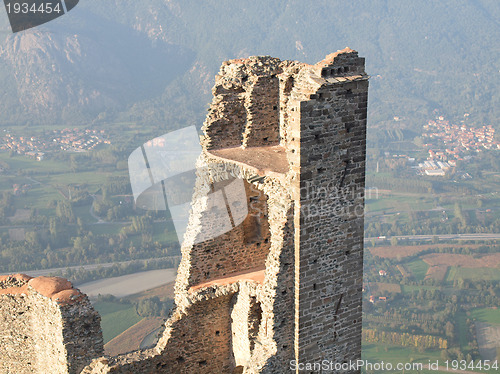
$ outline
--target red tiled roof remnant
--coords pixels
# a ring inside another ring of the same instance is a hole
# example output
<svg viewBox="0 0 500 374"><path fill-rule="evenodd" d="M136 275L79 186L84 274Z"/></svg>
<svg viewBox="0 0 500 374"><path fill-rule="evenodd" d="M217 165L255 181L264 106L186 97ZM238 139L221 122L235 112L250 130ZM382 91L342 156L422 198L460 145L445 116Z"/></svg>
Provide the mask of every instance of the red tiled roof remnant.
<svg viewBox="0 0 500 374"><path fill-rule="evenodd" d="M50 277L42 276L37 278L34 278L28 282L33 288L41 294L47 297L51 298L56 294L64 290L72 289L72 284L67 280L63 278L57 277Z"/></svg>
<svg viewBox="0 0 500 374"><path fill-rule="evenodd" d="M0 276L0 282L6 281L10 279L14 279L18 281L23 281L27 282L33 278L34 277L29 276L25 274L17 274L13 275L10 275Z"/></svg>
<svg viewBox="0 0 500 374"><path fill-rule="evenodd" d="M27 294L28 285L26 284L20 287L13 287L2 289L0 289L0 295L10 295Z"/></svg>
<svg viewBox="0 0 500 374"><path fill-rule="evenodd" d="M78 290L73 288L72 283L62 277L48 277L44 276L33 278L24 274L15 274L17 275L1 276L0 278L0 282L3 282L12 279L25 282L22 286L0 289L0 295L12 295L27 294L30 287L37 292L42 295L61 304L71 304L85 295Z"/></svg>

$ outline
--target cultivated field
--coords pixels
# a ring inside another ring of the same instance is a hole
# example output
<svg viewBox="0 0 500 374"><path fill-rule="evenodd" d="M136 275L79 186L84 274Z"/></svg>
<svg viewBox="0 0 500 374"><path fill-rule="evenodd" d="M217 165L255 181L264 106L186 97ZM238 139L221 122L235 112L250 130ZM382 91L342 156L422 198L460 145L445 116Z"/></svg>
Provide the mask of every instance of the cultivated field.
<svg viewBox="0 0 500 374"><path fill-rule="evenodd" d="M406 267L416 280L422 280L424 279L429 267L428 264L423 261L419 259L406 263Z"/></svg>
<svg viewBox="0 0 500 374"><path fill-rule="evenodd" d="M400 293L401 291L401 286L398 284L376 282L372 283L368 283L371 290L374 295L382 294L387 292L390 293Z"/></svg>
<svg viewBox="0 0 500 374"><path fill-rule="evenodd" d="M123 332L143 319L143 318L136 313L135 306L128 304L124 304L113 302L96 302L93 306L99 313L101 317L101 326L103 334L103 338L105 344Z"/></svg>
<svg viewBox="0 0 500 374"><path fill-rule="evenodd" d="M428 265L433 266L453 266L469 268L495 268L499 266L500 262L500 253L486 254L476 258L472 256L468 255L457 254L441 253L436 253L434 254L429 254L422 257L423 261L425 261Z"/></svg>
<svg viewBox="0 0 500 374"><path fill-rule="evenodd" d="M497 348L500 348L500 325L492 325L487 323L476 321L475 324L477 337L479 348L480 353L483 360L489 360L494 361L497 357Z"/></svg>
<svg viewBox="0 0 500 374"><path fill-rule="evenodd" d="M139 293L174 281L176 276L176 269L159 269L161 270L156 270L141 272L123 276L99 280L86 283L78 287L84 293L90 297L95 297L99 295L106 295L110 294L119 297L123 297Z"/></svg>
<svg viewBox="0 0 500 374"><path fill-rule="evenodd" d="M449 266L443 265L438 265L436 266L430 266L426 274L424 279L433 279L437 281L443 281L447 273L448 267Z"/></svg>
<svg viewBox="0 0 500 374"><path fill-rule="evenodd" d="M450 282L454 282L456 280L465 279L473 281L487 280L492 281L500 281L500 271L496 268L478 268L460 267L450 266L446 277L446 281Z"/></svg>
<svg viewBox="0 0 500 374"><path fill-rule="evenodd" d="M163 325L163 318L159 317L149 317L143 319L120 334L104 345L106 355L114 356L135 350L140 349L143 341L147 336Z"/></svg>
<svg viewBox="0 0 500 374"><path fill-rule="evenodd" d="M175 282L170 282L166 284L152 289L149 289L133 295L131 295L126 299L134 302L139 301L144 299L148 299L157 296L161 301L165 301L167 299L174 299L174 288Z"/></svg>
<svg viewBox="0 0 500 374"><path fill-rule="evenodd" d="M9 217L9 219L11 223L22 222L28 221L30 217L30 212L32 212L28 209L16 209L14 216Z"/></svg>
<svg viewBox="0 0 500 374"><path fill-rule="evenodd" d="M483 322L496 325L500 325L500 310L496 307L492 307L490 308L480 308L470 311L470 316L475 319L480 321Z"/></svg>
<svg viewBox="0 0 500 374"><path fill-rule="evenodd" d="M23 228L17 228L15 229L9 229L8 231L10 240L15 241L21 241L25 240L25 229Z"/></svg>
<svg viewBox="0 0 500 374"><path fill-rule="evenodd" d="M453 246L449 244L435 244L433 245L425 245L391 246L384 246L369 248L372 255L383 258L403 258L416 255L424 251L431 250L435 250L436 252L441 248L445 248ZM481 245L476 244L472 245L467 245L466 247L472 250L477 248ZM465 248L465 246L459 246L453 245L454 249Z"/></svg>

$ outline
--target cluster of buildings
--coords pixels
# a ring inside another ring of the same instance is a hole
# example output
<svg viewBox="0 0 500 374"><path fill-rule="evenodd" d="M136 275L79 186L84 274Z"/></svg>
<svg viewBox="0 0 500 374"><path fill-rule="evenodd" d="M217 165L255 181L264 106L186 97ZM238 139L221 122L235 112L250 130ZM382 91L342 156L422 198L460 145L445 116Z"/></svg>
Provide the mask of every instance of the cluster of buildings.
<svg viewBox="0 0 500 374"><path fill-rule="evenodd" d="M71 129L67 128L62 130L54 130L43 135L27 137L23 136L16 136L9 133L2 137L3 144L0 144L0 150L11 150L23 155L36 159L39 161L43 160L46 152L63 150L66 151L83 152L91 150L101 144L110 144L104 130L78 129Z"/></svg>
<svg viewBox="0 0 500 374"><path fill-rule="evenodd" d="M438 117L436 120L430 121L423 128L423 132L422 137L430 140L434 139L446 146L445 151L429 149L429 159L439 159L444 160L455 159L460 160L466 152L479 152L488 149L500 149L500 142L494 140L495 130L491 125L487 125L477 128L464 125L457 125L451 124L442 117ZM431 147L436 146L436 142L430 142L425 145Z"/></svg>
<svg viewBox="0 0 500 374"><path fill-rule="evenodd" d="M373 304L375 304L376 298L374 295L370 295L369 298L369 302ZM381 296L379 296L378 299L378 301L381 301L386 302L387 301L387 297Z"/></svg>
<svg viewBox="0 0 500 374"><path fill-rule="evenodd" d="M13 187L13 192L15 196L19 196L26 193L32 187L31 184L24 184L22 185L18 184L14 184Z"/></svg>
<svg viewBox="0 0 500 374"><path fill-rule="evenodd" d="M443 161L424 161L423 163L419 163L419 167L422 173L429 176L444 176L448 170L452 167L456 166L456 162L453 160L447 161L449 162Z"/></svg>
<svg viewBox="0 0 500 374"><path fill-rule="evenodd" d="M476 128L464 125L460 125L451 124L441 116L433 120L429 121L423 128L424 147L429 147L429 155L426 161L419 164L419 168L423 174L431 176L444 176L448 170L456 165L456 161L464 160L470 158L470 152L480 152L484 150L495 150L500 149L500 143L494 139L495 133L495 129L490 125L480 127Z"/></svg>

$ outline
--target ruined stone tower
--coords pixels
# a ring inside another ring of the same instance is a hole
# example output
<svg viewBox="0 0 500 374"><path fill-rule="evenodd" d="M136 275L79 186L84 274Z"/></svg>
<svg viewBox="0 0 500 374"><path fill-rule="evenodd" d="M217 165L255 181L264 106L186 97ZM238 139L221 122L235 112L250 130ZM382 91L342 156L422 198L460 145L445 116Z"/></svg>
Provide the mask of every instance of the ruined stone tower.
<svg viewBox="0 0 500 374"><path fill-rule="evenodd" d="M88 372L215 373L285 373L304 364L326 360L334 364L359 359L361 351L361 315L365 149L368 79L364 69L364 61L356 52L347 48L328 56L315 66L268 57L254 57L223 62L213 90L214 98L203 128L202 147L191 213L182 248L182 258L176 282L176 310L167 323L163 336L153 350L130 354L92 364ZM217 219L221 211L230 213L227 222ZM238 214L242 196L247 215Z"/></svg>
<svg viewBox="0 0 500 374"><path fill-rule="evenodd" d="M364 70L364 59L348 47L313 65L267 57L254 57L223 62L213 90L214 97L204 126L192 205L182 247L182 256L175 287L176 308L155 348L114 357L97 358L81 373L266 373L313 372L300 370L304 365L326 361L331 366L359 359L361 352L361 309L363 258L363 221L368 77ZM325 369L323 372L350 372Z"/></svg>

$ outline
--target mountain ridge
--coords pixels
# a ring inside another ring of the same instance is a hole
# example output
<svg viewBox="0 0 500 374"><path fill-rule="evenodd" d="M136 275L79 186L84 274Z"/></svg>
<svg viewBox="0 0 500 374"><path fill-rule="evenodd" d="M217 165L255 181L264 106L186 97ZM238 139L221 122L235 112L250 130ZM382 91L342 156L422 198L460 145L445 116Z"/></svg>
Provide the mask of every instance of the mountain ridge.
<svg viewBox="0 0 500 374"><path fill-rule="evenodd" d="M500 113L499 75L500 67L499 28L500 3L487 0L463 0L458 3L448 0L437 3L404 4L390 0L342 2L321 0L311 5L295 0L281 0L270 4L262 1L250 4L243 1L227 2L193 0L189 4L176 0L153 0L145 5L128 0L101 2L90 0L75 8L71 13L33 31L9 36L0 45L0 49L9 53L0 53L0 80L5 82L0 91L2 117L0 123L69 122L79 124L97 120L104 115L108 119L127 118L138 122L179 126L201 122L211 86L221 60L252 55L274 55L284 59L300 59L313 64L331 52L349 45L367 58L367 70L371 75L370 121L372 126L394 126L393 116L408 118L410 122L421 121L437 112L459 120L466 112L471 114L470 121L493 123ZM28 34L47 47L44 54L29 50L16 54L13 45ZM61 71L60 75L54 74L53 64Z"/></svg>

